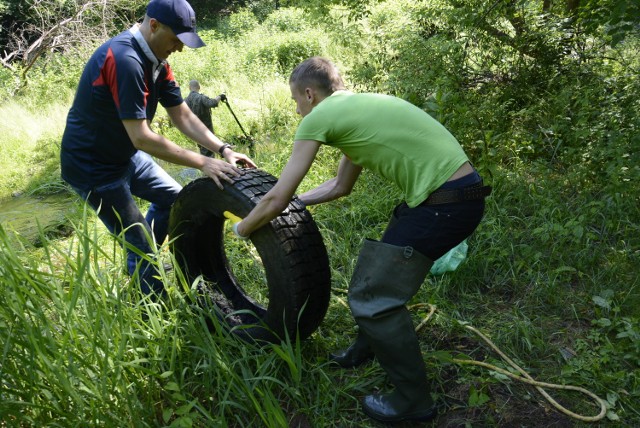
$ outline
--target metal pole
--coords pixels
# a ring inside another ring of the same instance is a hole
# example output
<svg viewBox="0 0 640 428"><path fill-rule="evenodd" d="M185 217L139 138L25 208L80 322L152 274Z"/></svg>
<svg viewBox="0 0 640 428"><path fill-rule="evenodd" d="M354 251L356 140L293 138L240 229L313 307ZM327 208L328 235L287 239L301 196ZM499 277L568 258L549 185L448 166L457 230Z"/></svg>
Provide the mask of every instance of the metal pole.
<svg viewBox="0 0 640 428"><path fill-rule="evenodd" d="M232 115L243 133L248 140L249 142L249 151L251 156L253 156L254 142L253 138L247 133L241 124L231 107L228 101L228 99L223 100L223 101L226 105Z"/></svg>

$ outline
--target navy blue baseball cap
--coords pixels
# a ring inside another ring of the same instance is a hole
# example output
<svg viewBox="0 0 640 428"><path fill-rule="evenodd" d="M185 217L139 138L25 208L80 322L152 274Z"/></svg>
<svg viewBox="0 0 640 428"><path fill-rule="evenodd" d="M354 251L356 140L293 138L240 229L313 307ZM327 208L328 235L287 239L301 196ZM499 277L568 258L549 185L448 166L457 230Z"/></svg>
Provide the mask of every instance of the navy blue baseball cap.
<svg viewBox="0 0 640 428"><path fill-rule="evenodd" d="M192 7L186 0L151 0L148 5L146 15L171 28L180 41L190 48L198 48L206 45L196 33L196 22L195 13Z"/></svg>

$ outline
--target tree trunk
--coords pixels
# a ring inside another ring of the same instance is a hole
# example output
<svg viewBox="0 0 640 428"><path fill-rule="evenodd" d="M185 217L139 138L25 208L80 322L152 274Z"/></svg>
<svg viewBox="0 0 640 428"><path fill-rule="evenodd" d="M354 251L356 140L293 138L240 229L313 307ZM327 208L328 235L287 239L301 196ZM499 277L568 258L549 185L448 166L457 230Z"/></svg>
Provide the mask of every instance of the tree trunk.
<svg viewBox="0 0 640 428"><path fill-rule="evenodd" d="M567 13L571 16L575 16L580 5L580 0L567 0Z"/></svg>

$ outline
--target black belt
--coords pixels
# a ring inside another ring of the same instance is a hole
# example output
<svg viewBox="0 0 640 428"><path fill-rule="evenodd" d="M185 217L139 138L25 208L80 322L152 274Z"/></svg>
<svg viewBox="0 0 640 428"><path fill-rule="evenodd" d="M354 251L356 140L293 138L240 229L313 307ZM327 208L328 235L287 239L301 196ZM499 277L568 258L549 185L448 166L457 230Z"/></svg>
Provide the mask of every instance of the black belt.
<svg viewBox="0 0 640 428"><path fill-rule="evenodd" d="M477 184L462 188L454 189L440 189L433 192L428 197L421 205L433 205L451 203L473 200L480 200L490 195L492 190L492 186L484 186L482 181L477 183Z"/></svg>

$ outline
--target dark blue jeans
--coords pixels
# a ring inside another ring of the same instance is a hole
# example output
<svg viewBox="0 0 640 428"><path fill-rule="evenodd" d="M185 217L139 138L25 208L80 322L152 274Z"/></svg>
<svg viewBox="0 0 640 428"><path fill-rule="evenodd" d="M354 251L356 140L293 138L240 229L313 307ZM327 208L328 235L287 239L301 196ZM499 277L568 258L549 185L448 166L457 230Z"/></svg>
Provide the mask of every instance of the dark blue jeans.
<svg viewBox="0 0 640 428"><path fill-rule="evenodd" d="M406 203L402 203L395 208L390 221L380 241L397 246L410 246L434 261L439 258L471 235L479 224L484 213L485 203L483 199L435 205L420 205L411 209ZM481 182L480 176L475 172L464 177L444 184L440 189L453 189L462 188Z"/></svg>
<svg viewBox="0 0 640 428"><path fill-rule="evenodd" d="M138 268L141 288L144 293L162 293L163 285L155 276L155 271L148 261L139 254L153 254L152 243L162 244L167 236L169 218L171 207L182 187L146 153L139 151L131 159L127 173L115 181L98 185L91 189L73 189L96 211L98 216L112 234L119 235L124 232L125 241L138 251L127 247L127 270L132 276ZM134 199L134 195L151 203L146 216L142 214Z"/></svg>

